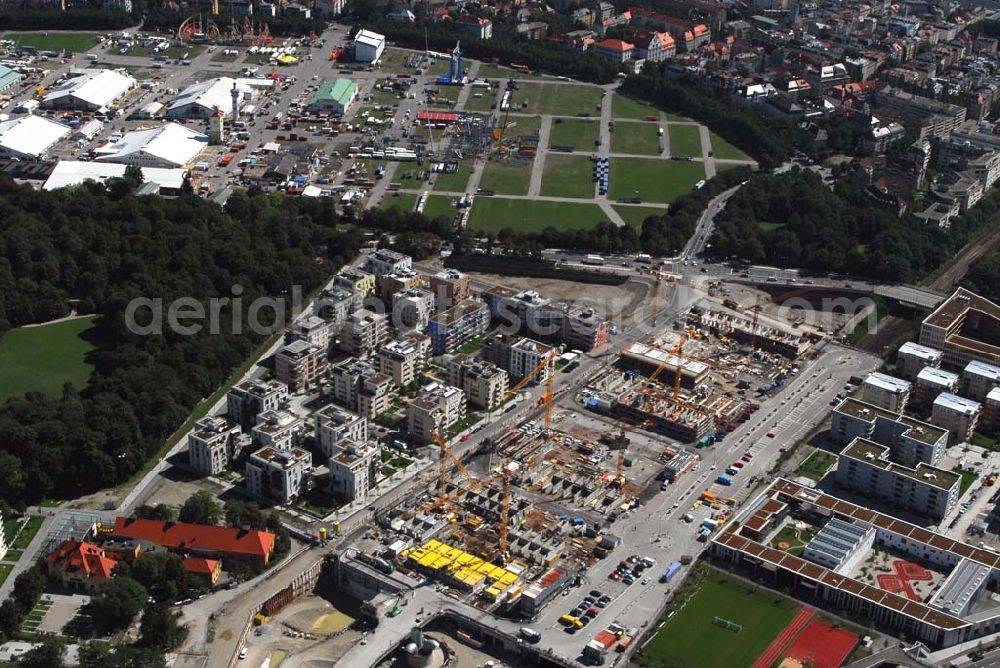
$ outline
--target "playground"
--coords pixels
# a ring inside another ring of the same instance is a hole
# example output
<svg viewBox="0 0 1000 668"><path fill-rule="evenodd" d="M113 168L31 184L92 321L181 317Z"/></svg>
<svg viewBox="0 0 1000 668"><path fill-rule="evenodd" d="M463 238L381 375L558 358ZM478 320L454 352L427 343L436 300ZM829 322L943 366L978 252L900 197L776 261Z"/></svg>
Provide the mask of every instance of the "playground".
<svg viewBox="0 0 1000 668"><path fill-rule="evenodd" d="M916 583L933 581L930 571L915 563L899 560L894 560L892 565L894 573L880 573L875 577L880 588L891 593L904 595L911 600L916 601L922 600L923 596L918 593Z"/></svg>
<svg viewBox="0 0 1000 668"><path fill-rule="evenodd" d="M948 575L902 558L876 546L854 570L852 577L883 590L916 601L923 601L941 585Z"/></svg>
<svg viewBox="0 0 1000 668"><path fill-rule="evenodd" d="M810 542L817 532L816 528L799 521L792 521L785 525L781 529L771 542L771 546L790 554L797 556L801 555L806 545Z"/></svg>

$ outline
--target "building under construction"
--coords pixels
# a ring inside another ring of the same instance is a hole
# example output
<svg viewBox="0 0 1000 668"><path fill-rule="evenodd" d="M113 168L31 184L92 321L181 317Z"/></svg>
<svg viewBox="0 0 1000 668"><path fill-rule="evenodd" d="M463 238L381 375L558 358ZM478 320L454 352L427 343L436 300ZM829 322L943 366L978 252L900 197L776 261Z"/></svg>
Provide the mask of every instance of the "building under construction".
<svg viewBox="0 0 1000 668"><path fill-rule="evenodd" d="M640 390L630 390L620 395L611 406L611 414L617 418L636 424L646 425L649 429L680 442L696 442L710 436L714 430L714 419L712 414L703 409L698 409L672 399L660 393Z"/></svg>
<svg viewBox="0 0 1000 668"><path fill-rule="evenodd" d="M650 345L639 342L634 342L622 350L618 364L624 368L636 369L649 375L657 370L672 377L676 374L679 365L681 373L681 384L686 387L694 387L704 382L708 375L710 368L708 364L693 358L677 354L670 349L655 345Z"/></svg>
<svg viewBox="0 0 1000 668"><path fill-rule="evenodd" d="M788 332L731 314L698 308L692 308L687 317L687 322L691 326L706 330L714 336L726 336L742 344L750 346L754 349L779 354L790 359L795 359L809 351L813 345L809 337L798 333Z"/></svg>

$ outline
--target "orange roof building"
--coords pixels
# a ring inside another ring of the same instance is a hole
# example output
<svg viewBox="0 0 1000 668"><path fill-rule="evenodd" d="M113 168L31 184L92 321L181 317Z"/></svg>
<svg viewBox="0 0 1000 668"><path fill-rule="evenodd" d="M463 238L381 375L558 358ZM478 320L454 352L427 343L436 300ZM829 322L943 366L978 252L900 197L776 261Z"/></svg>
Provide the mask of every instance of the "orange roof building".
<svg viewBox="0 0 1000 668"><path fill-rule="evenodd" d="M221 562L217 560L195 557L189 557L182 560L182 564L186 571L193 574L206 577L212 585L216 584L221 574Z"/></svg>
<svg viewBox="0 0 1000 668"><path fill-rule="evenodd" d="M274 550L276 537L274 533L258 530L246 530L214 526L117 517L115 522L114 535L144 540L190 556L230 559L261 565L267 564Z"/></svg>
<svg viewBox="0 0 1000 668"><path fill-rule="evenodd" d="M89 591L112 577L112 573L118 562L106 556L102 548L96 545L71 538L64 541L46 558L50 574L54 576L58 574L64 586L82 588Z"/></svg>

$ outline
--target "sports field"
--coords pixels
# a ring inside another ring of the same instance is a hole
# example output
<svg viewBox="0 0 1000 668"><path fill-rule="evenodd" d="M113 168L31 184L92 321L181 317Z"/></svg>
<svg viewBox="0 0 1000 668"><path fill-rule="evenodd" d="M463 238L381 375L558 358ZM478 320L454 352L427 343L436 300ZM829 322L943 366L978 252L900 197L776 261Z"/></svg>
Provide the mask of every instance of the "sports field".
<svg viewBox="0 0 1000 668"><path fill-rule="evenodd" d="M750 666L794 616L799 607L794 602L767 591L757 590L752 586L711 570L704 570L692 576L702 580L696 592L679 605L675 604L675 612L642 651L638 659L640 665L663 666L724 666L728 668L745 668ZM739 627L731 629L714 622L716 616L725 619Z"/></svg>
<svg viewBox="0 0 1000 668"><path fill-rule="evenodd" d="M603 96L603 90L595 86L568 84L544 84L522 83L512 96L513 104L511 111L519 110L525 113L566 116L574 116L578 114L585 114L591 116L599 116L600 112L599 105Z"/></svg>
<svg viewBox="0 0 1000 668"><path fill-rule="evenodd" d="M690 191L697 182L705 178L703 164L699 162L690 162L635 158L619 158L611 157L611 165L609 198L616 199L639 196L645 203L670 203L679 196Z"/></svg>
<svg viewBox="0 0 1000 668"><path fill-rule="evenodd" d="M10 32L3 33L0 38L7 40L12 40L19 46L30 46L40 50L83 52L95 46L98 40L98 34L90 32L71 32L47 31L45 32L30 32L26 33Z"/></svg>
<svg viewBox="0 0 1000 668"><path fill-rule="evenodd" d="M734 160L750 160L751 158L742 151L717 135L711 132L711 145L715 158Z"/></svg>
<svg viewBox="0 0 1000 668"><path fill-rule="evenodd" d="M514 161L507 163L490 162L486 164L479 186L482 190L491 190L499 194L514 195L527 195L530 181L532 163L528 161Z"/></svg>
<svg viewBox="0 0 1000 668"><path fill-rule="evenodd" d="M702 157L702 150L699 127L692 125L669 125L670 152L672 156L685 157Z"/></svg>
<svg viewBox="0 0 1000 668"><path fill-rule="evenodd" d="M596 204L583 203L579 204L538 200L520 200L485 197L477 197L473 206L468 225L470 229L488 232L497 232L505 228L509 228L517 232L539 232L550 226L562 230L591 229L600 222L606 221L607 217Z"/></svg>
<svg viewBox="0 0 1000 668"><path fill-rule="evenodd" d="M653 115L658 117L660 113L656 108L639 102L631 98L620 95L614 95L612 102L612 115L614 119L645 120L647 116Z"/></svg>
<svg viewBox="0 0 1000 668"><path fill-rule="evenodd" d="M24 327L11 330L0 338L0 401L32 391L45 393L52 397L60 397L64 382L70 382L79 390L83 390L89 382L94 366L86 361L86 356L94 349L94 345L82 336L93 326L93 317L87 317L36 327Z"/></svg>
<svg viewBox="0 0 1000 668"><path fill-rule="evenodd" d="M570 146L579 151L593 151L599 135L599 120L567 119L558 119L553 119L548 143L549 147L564 146Z"/></svg>
<svg viewBox="0 0 1000 668"><path fill-rule="evenodd" d="M661 139L658 134L659 127L656 123L633 122L616 122L614 131L611 136L612 153L648 155L659 155L661 151Z"/></svg>
<svg viewBox="0 0 1000 668"><path fill-rule="evenodd" d="M661 214L665 212L665 209L652 207L620 205L614 205L613 209L622 217L626 224L640 231L643 223L647 217Z"/></svg>
<svg viewBox="0 0 1000 668"><path fill-rule="evenodd" d="M561 155L549 152L546 156L540 194L544 196L577 198L582 199L593 199L595 192L595 186L593 180L594 163L588 157L576 155ZM615 175L612 171L612 184Z"/></svg>
<svg viewBox="0 0 1000 668"><path fill-rule="evenodd" d="M464 193L468 181L471 175L471 167L469 163L461 162L456 173L438 173L431 189L435 191Z"/></svg>

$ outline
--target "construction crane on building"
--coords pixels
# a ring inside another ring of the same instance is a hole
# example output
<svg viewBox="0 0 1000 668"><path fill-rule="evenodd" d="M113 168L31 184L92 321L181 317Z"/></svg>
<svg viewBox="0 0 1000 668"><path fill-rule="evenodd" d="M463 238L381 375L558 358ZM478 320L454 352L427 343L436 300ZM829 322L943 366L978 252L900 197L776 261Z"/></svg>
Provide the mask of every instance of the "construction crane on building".
<svg viewBox="0 0 1000 668"><path fill-rule="evenodd" d="M468 481L478 481L472 476L459 459L450 449L444 437L435 429L431 433L433 439L440 449L439 464L438 494L436 499L434 505L440 508L447 504L448 499L446 491L446 487L448 480L449 461L453 463Z"/></svg>
<svg viewBox="0 0 1000 668"><path fill-rule="evenodd" d="M539 399L538 405L545 404L545 438L547 439L550 433L554 378L554 371L555 351L551 349L536 367L524 376L501 397L500 403L502 403L525 387L529 383L535 380L536 376L548 367L546 378L546 390Z"/></svg>
<svg viewBox="0 0 1000 668"><path fill-rule="evenodd" d="M502 485L501 507L500 530L500 552L499 557L502 565L506 565L508 558L508 535L510 508L510 502L511 480L512 474L511 467L509 462L504 462L501 467Z"/></svg>
<svg viewBox="0 0 1000 668"><path fill-rule="evenodd" d="M751 326L751 351L757 351L757 334L758 318L761 307L761 301L759 295L758 295L755 300L753 307L751 307L753 314Z"/></svg>
<svg viewBox="0 0 1000 668"><path fill-rule="evenodd" d="M625 481L624 467L628 441L626 427L624 422L618 421L619 431L618 440L619 448L616 466L615 484L617 484L620 489L624 487ZM644 429L650 425L652 421L646 420L633 429Z"/></svg>
<svg viewBox="0 0 1000 668"><path fill-rule="evenodd" d="M674 347L671 351L672 355L665 358L657 367L650 376L646 378L645 384L656 383L658 378L662 373L670 364L670 359L677 358L677 369L675 379L675 386L679 389L679 382L682 364L681 351L687 338L686 333L681 335Z"/></svg>

